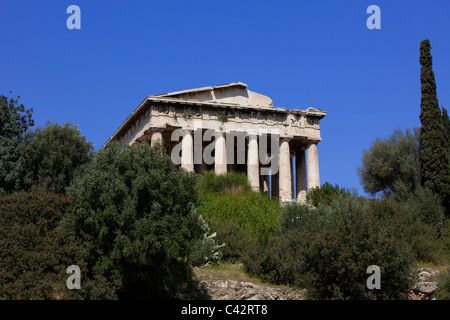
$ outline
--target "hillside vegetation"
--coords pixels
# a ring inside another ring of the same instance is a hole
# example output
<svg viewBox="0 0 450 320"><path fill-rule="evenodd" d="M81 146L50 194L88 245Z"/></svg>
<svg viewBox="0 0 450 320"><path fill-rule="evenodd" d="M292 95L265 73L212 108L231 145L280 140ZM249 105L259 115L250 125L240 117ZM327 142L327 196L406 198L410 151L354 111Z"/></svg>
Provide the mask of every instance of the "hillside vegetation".
<svg viewBox="0 0 450 320"><path fill-rule="evenodd" d="M450 258L450 230L447 189L436 189L435 185L445 185L446 171L440 169L430 176L437 181L433 188L422 181L420 131L394 131L393 135L384 139L378 138L363 156L360 171L361 181L370 197L360 196L354 191L327 183L308 192L307 204L282 203L266 194L252 191L245 174L233 172L223 175L207 172L202 175L189 172L175 165L159 143L152 147L144 143L132 147L114 143L96 153L77 127L69 123L64 125L50 124L32 131L31 109L27 109L16 100L0 96L0 299L144 299L177 298L179 291L195 287L195 270L219 269L223 266L240 265L239 271L267 286L282 286L306 291L306 299L406 299L417 278L417 266L434 266L439 270L437 299L448 299L450 290L448 269ZM70 290L66 285L69 275L65 272L70 265L77 265L81 271L81 289ZM381 289L367 289L368 266L378 266L381 273ZM444 111L440 120L448 127L450 121ZM450 148L447 137L446 144L448 157Z"/></svg>

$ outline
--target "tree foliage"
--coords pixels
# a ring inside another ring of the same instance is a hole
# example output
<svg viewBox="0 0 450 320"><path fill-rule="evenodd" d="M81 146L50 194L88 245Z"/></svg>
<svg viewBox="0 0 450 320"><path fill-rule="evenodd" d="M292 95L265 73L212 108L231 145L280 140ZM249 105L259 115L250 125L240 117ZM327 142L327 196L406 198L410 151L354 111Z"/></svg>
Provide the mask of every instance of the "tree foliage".
<svg viewBox="0 0 450 320"><path fill-rule="evenodd" d="M439 275L437 280L438 284L438 287L436 291L436 299L439 300L450 300L450 270L449 269L442 271Z"/></svg>
<svg viewBox="0 0 450 320"><path fill-rule="evenodd" d="M442 118L444 131L445 137L446 147L448 155L450 152L450 119L447 110L443 106L442 111Z"/></svg>
<svg viewBox="0 0 450 320"><path fill-rule="evenodd" d="M143 143L135 147L125 146L113 143L98 153L87 167L83 175L75 179L69 191L74 207L73 211L65 222L66 227L82 241L86 260L91 274L106 277L117 289L119 298L128 299L170 297L179 283L191 280L190 253L194 242L202 240L205 231L195 208L198 203L198 195L195 188L196 180L194 175L176 167L168 156L163 154L159 147L153 148Z"/></svg>
<svg viewBox="0 0 450 320"><path fill-rule="evenodd" d="M58 193L64 193L77 172L92 159L93 153L93 144L87 141L76 126L68 122L62 126L56 123L47 123L43 129L39 127L35 130L34 137L28 143L25 150L25 154L27 170L25 180L29 187L35 187L44 191L52 191Z"/></svg>
<svg viewBox="0 0 450 320"><path fill-rule="evenodd" d="M283 213L282 232L269 240L267 244L260 244L252 249L244 261L246 268L252 273L258 275L264 280L276 283L292 285L307 289L309 298L318 299L404 299L407 295L408 289L412 283L412 268L414 260L411 249L405 241L399 238L392 226L372 216L370 207L367 201L353 197L344 197L340 196L333 199L330 205L324 205L314 209L296 204L285 207ZM365 284L369 275L365 272L370 265L378 265L381 270L381 290L369 290Z"/></svg>
<svg viewBox="0 0 450 320"><path fill-rule="evenodd" d="M322 204L330 204L335 197L342 196L348 196L355 195L357 191L351 191L341 187L337 184L333 185L327 182L325 182L321 187L317 187L312 189L308 191L307 198L308 203L316 207Z"/></svg>
<svg viewBox="0 0 450 320"><path fill-rule="evenodd" d="M32 117L32 109L27 109L15 99L9 99L0 95L0 195L16 191L24 191L36 188L45 191L51 191L63 194L73 178L80 168L92 159L93 151L93 144L88 142L75 125L67 123L62 126L56 123L47 123L44 128L38 127L34 132L30 129L34 124Z"/></svg>
<svg viewBox="0 0 450 320"><path fill-rule="evenodd" d="M399 200L394 197L390 197L385 199L371 199L367 200L370 207L371 215L380 221L394 229L395 233L400 240L408 243L417 261L436 264L446 263L449 257L442 237L443 231L443 215L444 209L441 205L439 197L428 189L419 187L414 193L410 194L408 199Z"/></svg>
<svg viewBox="0 0 450 320"><path fill-rule="evenodd" d="M443 106L442 111L442 115L443 125L445 137L447 154L447 158L449 170L450 170L450 121L449 116L447 111ZM447 189L446 193L445 193L443 201L443 205L447 208L446 213L448 218L450 218L450 190L448 189ZM450 189L450 183L448 183L446 187ZM448 177L449 179L450 177L450 173Z"/></svg>
<svg viewBox="0 0 450 320"><path fill-rule="evenodd" d="M23 181L26 171L25 159L23 157L23 152L26 146L27 141L31 138L31 133L29 129L35 124L32 118L33 109L25 109L24 105L19 103L18 99L8 98L2 95L0 98L0 195L14 191L18 191L23 189Z"/></svg>
<svg viewBox="0 0 450 320"><path fill-rule="evenodd" d="M377 138L368 151L363 151L362 165L358 170L362 185L365 191L374 195L378 193L389 194L398 192L405 193L413 192L420 184L419 142L419 130L415 128L413 132L408 130L404 133L397 128L392 135L384 139Z"/></svg>
<svg viewBox="0 0 450 320"><path fill-rule="evenodd" d="M71 204L68 197L52 193L34 192L26 193L23 192L0 197L0 300L59 299L115 299L114 288L102 277L89 278L85 272L85 263L82 258L80 243L70 236L59 224L62 217L71 210ZM81 290L69 290L66 286L67 277L66 270L69 265L78 265L81 269Z"/></svg>
<svg viewBox="0 0 450 320"><path fill-rule="evenodd" d="M444 121L442 121L441 110L439 107L436 90L436 86L434 73L432 69L432 57L430 51L431 47L428 38L420 43L420 56L421 74L420 78L421 84L421 106L420 119L421 123L420 134L420 160L422 185L435 193L441 195L447 202L450 195L450 182L447 143L447 136L444 130Z"/></svg>

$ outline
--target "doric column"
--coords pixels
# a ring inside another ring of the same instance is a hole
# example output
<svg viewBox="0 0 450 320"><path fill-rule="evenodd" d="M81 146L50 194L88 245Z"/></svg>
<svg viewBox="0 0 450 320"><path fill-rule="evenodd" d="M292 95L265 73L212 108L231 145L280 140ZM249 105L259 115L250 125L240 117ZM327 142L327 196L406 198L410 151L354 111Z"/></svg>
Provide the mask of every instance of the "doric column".
<svg viewBox="0 0 450 320"><path fill-rule="evenodd" d="M306 165L305 156L305 151L303 148L296 151L296 184L297 202L302 203L306 203L307 187Z"/></svg>
<svg viewBox="0 0 450 320"><path fill-rule="evenodd" d="M259 166L258 143L258 139L257 135L251 134L248 139L248 147L247 170L247 174L252 190L259 191L259 186L260 182L259 175Z"/></svg>
<svg viewBox="0 0 450 320"><path fill-rule="evenodd" d="M282 139L280 144L279 155L279 190L280 190L279 194L281 201L288 201L292 200L292 185L291 178L292 180L291 169L291 162L290 153L289 140L285 139Z"/></svg>
<svg viewBox="0 0 450 320"><path fill-rule="evenodd" d="M220 132L216 135L215 146L215 163L214 170L217 175L224 174L228 173L227 172L227 166L226 147L226 143L224 134Z"/></svg>
<svg viewBox="0 0 450 320"><path fill-rule="evenodd" d="M182 140L182 152L181 163L181 167L186 169L188 171L194 171L194 167L193 150L194 150L193 139L192 135L190 131L187 131Z"/></svg>
<svg viewBox="0 0 450 320"><path fill-rule="evenodd" d="M317 142L313 142L311 143L310 143L307 149L307 162L308 184L308 191L316 187L320 187L319 168L318 155Z"/></svg>
<svg viewBox="0 0 450 320"><path fill-rule="evenodd" d="M163 139L161 130L159 129L154 129L151 136L151 146L153 146L158 142L163 143Z"/></svg>

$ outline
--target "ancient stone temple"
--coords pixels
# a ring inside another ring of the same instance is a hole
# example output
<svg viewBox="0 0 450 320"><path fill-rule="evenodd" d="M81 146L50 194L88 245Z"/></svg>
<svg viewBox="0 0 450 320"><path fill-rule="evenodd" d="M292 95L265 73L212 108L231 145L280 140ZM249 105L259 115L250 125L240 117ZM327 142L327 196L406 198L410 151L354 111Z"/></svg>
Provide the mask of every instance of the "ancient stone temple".
<svg viewBox="0 0 450 320"><path fill-rule="evenodd" d="M207 170L214 170L218 175L231 171L246 172L252 189L269 193L274 197L278 197L283 201L305 201L307 190L320 186L319 173L318 150L317 145L321 141L319 121L327 114L323 110L312 108L297 110L274 107L273 102L269 97L248 90L246 84L239 82L156 95L147 97L128 117L104 145L116 140L131 145L138 143L161 143L174 162L187 170L201 173Z"/></svg>

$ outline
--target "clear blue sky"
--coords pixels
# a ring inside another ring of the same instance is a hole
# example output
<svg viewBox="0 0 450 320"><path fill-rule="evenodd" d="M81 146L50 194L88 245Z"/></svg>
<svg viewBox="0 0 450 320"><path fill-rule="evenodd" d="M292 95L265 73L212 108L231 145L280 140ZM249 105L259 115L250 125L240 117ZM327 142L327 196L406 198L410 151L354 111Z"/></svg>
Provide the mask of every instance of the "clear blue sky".
<svg viewBox="0 0 450 320"><path fill-rule="evenodd" d="M250 90L270 96L278 107L305 109L312 106L329 113L321 122L323 140L319 145L321 182L329 182L362 191L357 172L364 149L368 149L376 137L386 137L396 128L406 129L420 126L420 81L419 44L426 38L430 39L439 103L450 108L450 0L410 1L377 0L257 1L244 0L214 1L129 1L45 0L39 1L1 0L0 37L2 45L0 52L0 94L21 96L20 101L28 108L33 107L36 124L43 125L48 120L59 123L72 122L78 125L84 135L99 149L123 121L147 95L239 81L247 83ZM81 8L81 30L68 30L66 8L73 3ZM381 30L368 30L366 8L373 3L381 8Z"/></svg>

